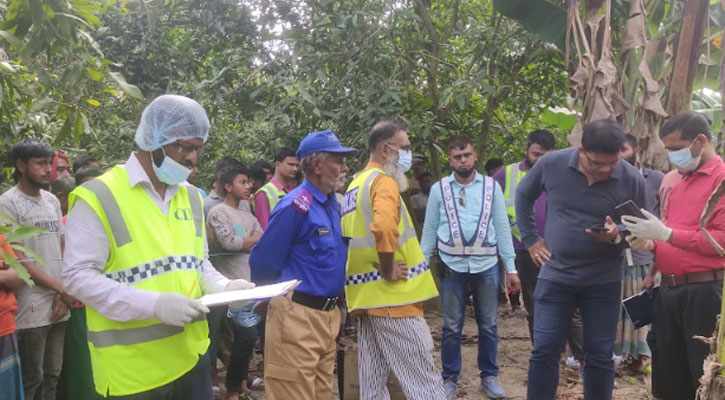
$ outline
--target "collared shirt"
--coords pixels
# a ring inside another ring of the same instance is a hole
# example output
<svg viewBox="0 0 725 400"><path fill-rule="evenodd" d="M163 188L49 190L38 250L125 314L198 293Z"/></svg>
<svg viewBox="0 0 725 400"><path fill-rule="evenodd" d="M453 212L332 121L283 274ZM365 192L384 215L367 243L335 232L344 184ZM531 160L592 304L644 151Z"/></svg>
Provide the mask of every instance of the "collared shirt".
<svg viewBox="0 0 725 400"><path fill-rule="evenodd" d="M481 215L483 198L484 176L477 172L472 182L462 186L455 178L454 172L449 177L452 188L452 195L459 221L462 236L465 242L476 236ZM432 185L426 210L425 223L422 234L421 245L425 258L430 260L439 239L447 243L450 239L450 225L442 195L441 180ZM507 271L515 271L515 255L510 230L510 226L502 191L498 183L494 182L494 192L491 218L489 222L486 239L486 243L495 243L500 257ZM479 273L487 270L497 265L498 257L490 256L459 256L440 253L441 260L450 268L461 273ZM460 205L461 190L463 190L465 200L464 205Z"/></svg>
<svg viewBox="0 0 725 400"><path fill-rule="evenodd" d="M545 230L546 208L546 201L547 197L546 192L543 192L536 201L534 207L536 229L539 236L543 238ZM503 192L505 192L507 183L506 168L502 168L495 173L493 177L499 184ZM523 252L527 251L527 247L522 242L512 235L513 245L516 252ZM530 168L524 159L518 165L519 171L523 171L527 172Z"/></svg>
<svg viewBox="0 0 725 400"><path fill-rule="evenodd" d="M252 280L258 284L267 284L294 279L298 279L302 282L295 290L306 294L327 297L341 296L343 290L347 257L347 247L343 239L340 223L340 206L333 193L326 195L306 179L300 186L289 193L280 201L272 212L268 226L258 243L254 246L249 259L252 275Z"/></svg>
<svg viewBox="0 0 725 400"><path fill-rule="evenodd" d="M667 226L673 230L670 244L656 241L655 262L658 270L664 274L681 274L711 270L717 270L725 268L725 262L699 228L699 222L706 204L710 196L725 178L725 165L718 155L692 173L683 175L681 181L673 186L669 194L667 204L663 206L662 213ZM718 203L705 228L710 234L721 246L725 246L725 196Z"/></svg>
<svg viewBox="0 0 725 400"><path fill-rule="evenodd" d="M261 225L263 229L267 229L270 217L270 203L265 192L259 192L254 198L254 213ZM269 182L273 184L278 190L282 190L286 193L290 193L295 187L294 185L283 186L274 176Z"/></svg>
<svg viewBox="0 0 725 400"><path fill-rule="evenodd" d="M603 225L607 216L612 216L616 206L629 200L639 204L645 204L645 182L638 170L625 161L620 161L608 178L589 185L587 178L578 168L579 152L575 147L548 153L541 158L520 182L516 194L516 206L517 222L525 245L529 247L540 239L536 231L534 216L534 204L543 191L547 191L546 244L552 254L551 258L540 270L539 278L576 286L586 286L614 282L622 279L622 247L600 242L586 232L587 228Z"/></svg>
<svg viewBox="0 0 725 400"><path fill-rule="evenodd" d="M660 172L640 166L639 170L645 180L645 203L639 206L644 208L654 215L659 217L660 213L660 204L659 189L663 180L664 174ZM653 254L648 251L643 251L631 250L633 265L649 265L653 260Z"/></svg>
<svg viewBox="0 0 725 400"><path fill-rule="evenodd" d="M121 321L149 319L153 317L154 305L159 293L143 290L117 282L105 276L103 272L109 257L110 251L108 237L102 222L93 209L81 198L77 198L76 202L68 215L62 276L62 283L67 292L111 319ZM168 214L170 203L177 192L179 185L168 185L163 198L154 189L148 176L136 157L133 153L122 167L127 171L130 187L140 185L164 215ZM208 260L208 248L205 240L204 245L204 258L202 266L202 277L200 285L204 293L222 292L230 281L216 271Z"/></svg>

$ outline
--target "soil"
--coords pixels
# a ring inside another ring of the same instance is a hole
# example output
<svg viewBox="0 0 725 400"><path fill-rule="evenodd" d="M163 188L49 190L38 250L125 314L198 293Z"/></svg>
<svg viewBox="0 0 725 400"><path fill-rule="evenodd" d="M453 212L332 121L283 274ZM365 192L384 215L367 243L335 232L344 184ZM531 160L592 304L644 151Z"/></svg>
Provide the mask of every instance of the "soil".
<svg viewBox="0 0 725 400"><path fill-rule="evenodd" d="M506 392L507 399L525 399L529 359L531 347L524 310L511 311L508 306L500 308L498 323L499 345L498 361L500 369L499 382ZM473 314L473 309L469 306L463 332L462 345L462 357L463 371L459 381L459 388L456 399L480 400L488 398L479 392L480 381L476 367L477 351L477 331ZM641 400L653 398L649 395L650 379L647 374L637 378L627 377L616 377L617 386L613 393L613 400ZM560 380L557 395L557 400L584 400L583 387L579 380L578 371L565 366L563 361L560 365ZM434 355L438 367L440 368L440 350L441 314L436 311L426 311L426 317L436 344ZM250 376L262 376L260 355L256 355L250 366ZM263 391L253 391L255 398L261 400L265 399ZM339 399L335 380L335 391L333 399ZM219 381L223 382L223 376Z"/></svg>

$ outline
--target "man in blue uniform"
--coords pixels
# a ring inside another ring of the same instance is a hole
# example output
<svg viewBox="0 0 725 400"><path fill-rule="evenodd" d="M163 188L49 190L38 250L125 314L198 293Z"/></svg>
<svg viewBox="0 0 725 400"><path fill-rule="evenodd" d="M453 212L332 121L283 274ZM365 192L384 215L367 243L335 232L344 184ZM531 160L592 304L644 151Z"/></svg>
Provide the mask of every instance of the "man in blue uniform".
<svg viewBox="0 0 725 400"><path fill-rule="evenodd" d="M262 284L297 279L302 282L290 295L273 298L268 305L265 342L265 369L264 374L267 399L274 400L331 398L335 353L335 341L340 325L340 314L336 308L343 290L347 250L340 228L340 207L334 195L336 189L344 185L347 168L345 157L355 152L354 149L343 147L331 130L311 134L302 140L297 153L305 178L303 183L284 197L273 210L268 227L250 255L250 263L253 281Z"/></svg>

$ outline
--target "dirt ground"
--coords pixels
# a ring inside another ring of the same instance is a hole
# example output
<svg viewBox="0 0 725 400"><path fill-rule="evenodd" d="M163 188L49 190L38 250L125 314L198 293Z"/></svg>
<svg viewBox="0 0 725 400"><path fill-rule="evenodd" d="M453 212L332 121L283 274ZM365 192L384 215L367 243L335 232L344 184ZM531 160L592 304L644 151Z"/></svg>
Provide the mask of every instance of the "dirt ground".
<svg viewBox="0 0 725 400"><path fill-rule="evenodd" d="M499 380L506 392L507 399L525 399L529 356L531 348L525 316L525 311L521 310L512 313L507 305L500 309L498 322L499 344L498 362L500 369ZM478 391L480 381L476 367L477 349L477 332L472 307L467 313L462 342L462 352L463 372L459 382L459 390L456 398L472 400L486 399L487 397ZM614 390L613 400L637 400L652 399L648 393L649 377L644 376L638 379L627 377L616 377L617 386ZM560 381L557 398L561 400L576 400L583 399L583 388L578 379L578 372L562 365L560 369ZM439 312L427 310L426 315L436 345L434 356L440 369L440 357L441 317ZM262 376L260 356L256 356L252 363L250 374L254 376ZM254 396L260 400L265 398L262 391L253 391ZM335 392L333 399L339 399L335 383Z"/></svg>

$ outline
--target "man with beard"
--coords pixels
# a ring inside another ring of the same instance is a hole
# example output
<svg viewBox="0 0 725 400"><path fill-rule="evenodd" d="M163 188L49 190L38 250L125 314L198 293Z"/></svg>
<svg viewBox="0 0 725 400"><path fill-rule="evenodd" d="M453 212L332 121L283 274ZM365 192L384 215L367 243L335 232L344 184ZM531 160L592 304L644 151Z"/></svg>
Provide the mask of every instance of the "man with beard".
<svg viewBox="0 0 725 400"><path fill-rule="evenodd" d="M471 140L463 137L454 137L449 144L449 163L454 172L436 183L430 193L421 243L424 255L428 260L432 257L436 246L440 255L442 275L441 292L443 319L441 355L445 393L448 399L454 399L461 370L461 335L465 317L465 309L470 286L478 329L478 365L481 379L480 390L491 398L502 398L506 395L496 379L499 371L496 360L498 339L496 321L498 310L499 258L506 268L506 285L514 292L518 291L520 285L514 262L514 252L506 209L501 188L494 180L475 171L477 156Z"/></svg>
<svg viewBox="0 0 725 400"><path fill-rule="evenodd" d="M250 288L254 285L242 279L230 280L218 273L209 262L201 194L186 181L208 136L209 122L205 111L199 103L183 96L163 95L153 100L144 110L134 138L139 149L130 155L125 164L116 166L100 176L75 189L70 196L70 211L67 222L67 240L62 277L64 287L86 305L88 343L96 392L114 399L183 400L210 399L212 395L210 361L206 354L209 343L206 314L210 311L199 299L203 294Z"/></svg>
<svg viewBox="0 0 725 400"><path fill-rule="evenodd" d="M533 261L526 247L521 241L521 235L516 222L515 199L516 189L520 181L542 156L556 147L555 138L551 132L542 129L533 131L528 135L527 146L525 152L525 158L521 162L510 164L496 173L493 177L503 190L503 195L513 237L513 244L516 256L515 263L521 284L521 288L524 305L527 312L527 318L530 336L533 342L534 300L534 293L539 272L539 268ZM535 219L537 232L543 239L546 214L546 192L542 193L535 203Z"/></svg>
<svg viewBox="0 0 725 400"><path fill-rule="evenodd" d="M641 374L646 364L647 359L651 356L651 350L646 340L650 327L648 326L636 329L626 312L622 309L620 315L615 342L615 353L623 356L623 360L618 366L619 371L626 375L636 375ZM620 154L622 158L639 170L645 180L645 204L639 205L656 216L660 216L660 200L658 191L662 182L664 174L645 167L639 163L638 158L640 151L638 140L634 135L627 134ZM657 269L649 266L653 263L653 254L647 251L627 249L623 266L624 272L624 279L622 283L622 298L625 299L640 292L651 269L651 278L653 279Z"/></svg>
<svg viewBox="0 0 725 400"><path fill-rule="evenodd" d="M11 153L15 168L14 177L17 184L0 196L0 211L22 225L44 228L42 233L20 241L23 246L45 259L44 264L18 250L15 251L35 282L34 286L21 285L16 292L18 308L15 316L25 399L55 399L58 379L61 371L66 323L69 317L68 311L74 300L66 294L60 281L62 265L63 217L58 199L51 193L45 190L51 183L53 151L47 144L31 139L23 139L12 148Z"/></svg>
<svg viewBox="0 0 725 400"><path fill-rule="evenodd" d="M395 373L408 399L444 399L442 380L432 358L433 343L429 328L423 316L422 301L438 295L428 263L422 253L411 218L400 196L409 187L405 173L411 168L412 156L407 130L396 122L378 122L372 129L368 139L370 158L366 168L355 175L344 197L342 216L343 235L350 238L345 291L349 311L358 316L359 375L361 400L374 400L390 398L385 384L390 372Z"/></svg>
<svg viewBox="0 0 725 400"><path fill-rule="evenodd" d="M249 259L253 281L264 284L295 279L302 281L292 293L286 296L273 298L269 304L266 317L264 378L266 395L268 400L307 399L331 399L336 351L336 338L339 332L341 315L337 307L342 298L347 253L340 226L340 206L334 194L335 190L344 184L347 168L345 157L354 153L354 149L343 147L333 132L329 130L310 134L302 140L296 154L300 160L305 179L303 183L284 197L272 211L268 227L252 251Z"/></svg>

